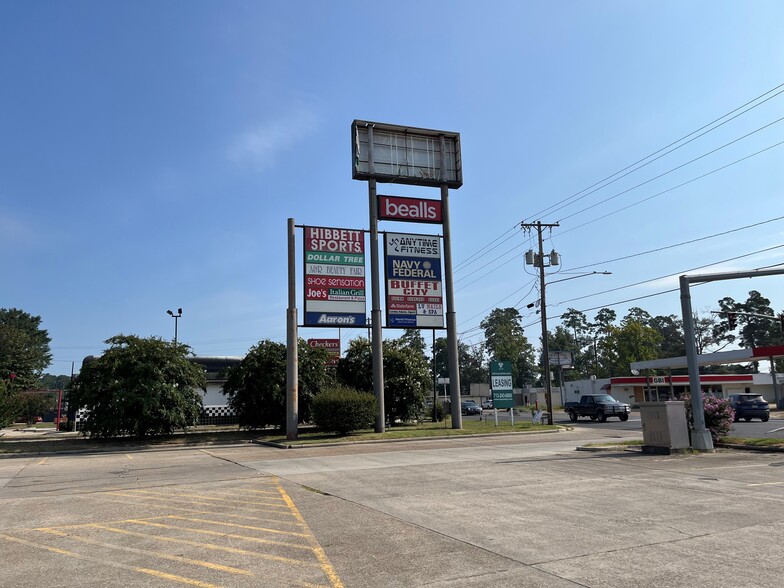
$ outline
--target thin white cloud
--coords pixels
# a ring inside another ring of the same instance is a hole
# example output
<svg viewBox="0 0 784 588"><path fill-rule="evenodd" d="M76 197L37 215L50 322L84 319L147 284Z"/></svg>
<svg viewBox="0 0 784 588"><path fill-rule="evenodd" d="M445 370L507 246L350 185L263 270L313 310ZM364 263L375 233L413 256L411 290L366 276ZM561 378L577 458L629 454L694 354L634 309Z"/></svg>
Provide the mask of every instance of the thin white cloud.
<svg viewBox="0 0 784 588"><path fill-rule="evenodd" d="M14 216L8 210L0 210L0 243L4 243L10 247L15 247L17 248L29 246L41 240L41 229L33 224Z"/></svg>
<svg viewBox="0 0 784 588"><path fill-rule="evenodd" d="M310 110L301 106L292 112L265 122L240 134L232 143L229 148L229 157L232 161L251 166L259 170L263 170L275 165L282 153L289 151L296 145L315 132L318 123L316 115Z"/></svg>

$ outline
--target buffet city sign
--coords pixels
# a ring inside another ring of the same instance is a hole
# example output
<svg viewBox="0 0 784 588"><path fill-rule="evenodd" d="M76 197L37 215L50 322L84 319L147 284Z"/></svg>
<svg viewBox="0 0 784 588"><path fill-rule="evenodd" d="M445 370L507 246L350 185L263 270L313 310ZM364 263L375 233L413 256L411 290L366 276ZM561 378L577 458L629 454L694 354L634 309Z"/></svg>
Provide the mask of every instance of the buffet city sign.
<svg viewBox="0 0 784 588"><path fill-rule="evenodd" d="M379 219L384 220L442 224L442 214L441 201L420 198L378 195L378 215Z"/></svg>

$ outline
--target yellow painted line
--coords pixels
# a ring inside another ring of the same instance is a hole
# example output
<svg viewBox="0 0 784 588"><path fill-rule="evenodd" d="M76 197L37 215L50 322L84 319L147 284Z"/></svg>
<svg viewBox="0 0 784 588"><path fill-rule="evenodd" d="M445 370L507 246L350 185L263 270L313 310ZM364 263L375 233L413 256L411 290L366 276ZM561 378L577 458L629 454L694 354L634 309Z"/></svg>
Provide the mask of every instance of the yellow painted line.
<svg viewBox="0 0 784 588"><path fill-rule="evenodd" d="M19 543L27 546L45 550L62 555L113 567L144 574L202 588L219 588L218 586L208 583L151 569L127 565L117 562L108 560L104 560L49 546L1 534L0 537L9 541Z"/></svg>
<svg viewBox="0 0 784 588"><path fill-rule="evenodd" d="M318 564L292 558L267 554L255 551L251 551L243 549L197 542L185 539L146 534L95 523L84 526L87 526L114 533L158 541L183 544L210 550L242 555L246 555L280 562L289 564L312 565L318 565Z"/></svg>
<svg viewBox="0 0 784 588"><path fill-rule="evenodd" d="M177 515L171 515L166 518L195 522L214 524L249 530L261 531L262 532L287 535L299 537L308 537L308 534L304 533L280 530L263 527L259 527L218 521L206 519L184 517Z"/></svg>
<svg viewBox="0 0 784 588"><path fill-rule="evenodd" d="M173 529L190 533L195 533L236 539L265 544L281 546L291 548L302 549L311 551L311 546L292 543L281 542L268 539L219 532L174 525L168 525L160 523L155 523L137 519L126 521L130 523L159 528Z"/></svg>
<svg viewBox="0 0 784 588"><path fill-rule="evenodd" d="M323 571L329 580L333 588L345 588L336 571L329 561L323 549L308 527L306 522L297 508L293 501L282 486L278 483L278 490L294 516L298 519L309 532L309 538L314 552L320 564Z"/></svg>
<svg viewBox="0 0 784 588"><path fill-rule="evenodd" d="M129 455L130 454L125 454L127 458L127 459L132 460L134 459L133 456Z"/></svg>
<svg viewBox="0 0 784 588"><path fill-rule="evenodd" d="M199 587L200 588L220 588L219 586L205 582L203 582L155 570L143 568L132 568L136 571L154 576L159 578L182 583Z"/></svg>
<svg viewBox="0 0 784 588"><path fill-rule="evenodd" d="M181 493L168 493L145 490L133 490L132 493L149 494L159 496L164 496L172 498L177 497L195 498L202 500L225 502L230 502L234 503L239 502L243 504L263 506L269 506L277 508L286 508L286 504L274 504L267 502L251 501L240 499L230 499L219 497L212 497L199 494Z"/></svg>
<svg viewBox="0 0 784 588"><path fill-rule="evenodd" d="M132 547L101 542L93 539L72 535L56 529L50 529L42 528L36 530L40 532L47 533L77 541L106 548L119 550L138 554L151 556L187 564L203 567L233 574L248 575L253 575L250 571L220 564L174 555L161 553Z"/></svg>
<svg viewBox="0 0 784 588"><path fill-rule="evenodd" d="M129 491L117 491L105 493L111 495L127 497L134 498L138 498L140 497L138 493ZM163 498L155 496L141 496L141 498L145 498L150 500L163 501L167 503L167 504L173 502L167 498ZM199 504L209 506L215 506L211 504L206 502L194 501L185 501L192 504Z"/></svg>
<svg viewBox="0 0 784 588"><path fill-rule="evenodd" d="M279 493L275 490L269 490L271 491L263 490L248 489L241 492L229 492L225 494L229 495L244 496L250 493L260 494L265 495L269 495L272 499L273 497L279 500L283 500L279 497Z"/></svg>
<svg viewBox="0 0 784 588"><path fill-rule="evenodd" d="M42 465L47 461L48 457L45 457L41 459L36 465Z"/></svg>
<svg viewBox="0 0 784 588"><path fill-rule="evenodd" d="M164 509L169 511L174 510L199 515L212 515L226 517L243 520L256 521L301 527L301 523L295 520L293 516L289 511L285 512L277 511L273 513L266 513L272 516L263 517L251 515L226 513L201 509L178 507L165 505L155 504L141 500L136 500L133 504ZM102 500L121 503L127 506L129 501L103 495L103 493L96 493L92 497ZM154 520L163 518L167 518L172 515L162 515L164 516L150 517L144 520ZM58 526L58 528L77 527L85 525L84 523L81 524L67 525ZM271 517L282 515L289 517L285 520ZM117 521L103 521L109 523L121 523L125 520Z"/></svg>

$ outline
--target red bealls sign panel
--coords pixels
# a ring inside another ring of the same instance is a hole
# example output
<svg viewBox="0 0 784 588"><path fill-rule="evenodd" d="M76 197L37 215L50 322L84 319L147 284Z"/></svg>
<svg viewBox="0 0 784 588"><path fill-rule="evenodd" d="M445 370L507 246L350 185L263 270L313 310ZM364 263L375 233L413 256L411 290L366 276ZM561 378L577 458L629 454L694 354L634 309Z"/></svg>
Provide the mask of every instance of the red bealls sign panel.
<svg viewBox="0 0 784 588"><path fill-rule="evenodd" d="M390 220L410 222L431 223L439 224L442 223L442 214L441 201L419 198L379 195L378 198L378 217L382 220Z"/></svg>

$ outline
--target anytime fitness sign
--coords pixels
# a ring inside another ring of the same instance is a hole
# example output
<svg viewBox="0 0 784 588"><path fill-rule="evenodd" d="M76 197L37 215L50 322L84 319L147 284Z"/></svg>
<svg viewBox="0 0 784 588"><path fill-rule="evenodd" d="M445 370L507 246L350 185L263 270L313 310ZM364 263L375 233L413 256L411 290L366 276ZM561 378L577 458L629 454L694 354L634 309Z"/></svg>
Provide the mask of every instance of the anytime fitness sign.
<svg viewBox="0 0 784 588"><path fill-rule="evenodd" d="M305 261L304 266L305 302L304 325L325 327L364 326L366 319L364 232L359 230L317 227L304 227L304 249Z"/></svg>
<svg viewBox="0 0 784 588"><path fill-rule="evenodd" d="M443 328L443 297L440 250L440 236L385 233L386 303L387 325L391 327L414 328Z"/></svg>

